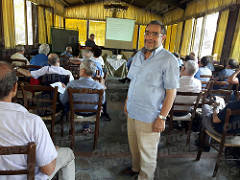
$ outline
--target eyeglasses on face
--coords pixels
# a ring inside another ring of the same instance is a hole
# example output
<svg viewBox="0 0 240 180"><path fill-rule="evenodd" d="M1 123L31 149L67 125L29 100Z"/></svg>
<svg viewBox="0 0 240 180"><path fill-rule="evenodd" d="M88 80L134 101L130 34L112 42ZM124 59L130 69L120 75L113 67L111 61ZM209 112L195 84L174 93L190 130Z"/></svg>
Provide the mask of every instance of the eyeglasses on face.
<svg viewBox="0 0 240 180"><path fill-rule="evenodd" d="M153 37L157 37L162 36L162 34L157 32L153 32L145 31L144 34L144 36L148 36L152 35Z"/></svg>

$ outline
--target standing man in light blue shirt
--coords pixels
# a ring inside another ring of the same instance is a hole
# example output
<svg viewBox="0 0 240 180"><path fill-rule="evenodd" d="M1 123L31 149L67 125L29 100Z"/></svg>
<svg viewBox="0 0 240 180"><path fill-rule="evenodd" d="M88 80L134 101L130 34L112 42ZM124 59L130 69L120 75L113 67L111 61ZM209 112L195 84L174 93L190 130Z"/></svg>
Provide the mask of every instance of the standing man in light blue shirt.
<svg viewBox="0 0 240 180"><path fill-rule="evenodd" d="M122 171L123 174L132 176L139 173L138 180L150 180L154 179L154 173L157 163L157 157L158 145L160 137L160 133L165 130L165 120L171 108L176 95L176 90L179 83L179 68L177 59L173 54L163 48L162 44L166 38L166 30L162 23L158 21L151 21L145 29L144 42L145 47L143 48L134 56L130 70L127 77L132 80L131 81L124 109L128 116L128 137L130 149L132 157L132 166Z"/></svg>

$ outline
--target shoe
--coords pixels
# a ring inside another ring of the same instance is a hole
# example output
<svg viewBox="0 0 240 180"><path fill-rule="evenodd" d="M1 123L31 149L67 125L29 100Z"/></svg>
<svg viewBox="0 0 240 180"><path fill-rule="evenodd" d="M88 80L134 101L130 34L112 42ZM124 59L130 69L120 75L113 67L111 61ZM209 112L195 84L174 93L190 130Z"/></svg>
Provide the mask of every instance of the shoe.
<svg viewBox="0 0 240 180"><path fill-rule="evenodd" d="M118 81L124 84L125 83L127 79L125 78L121 79L118 79Z"/></svg>
<svg viewBox="0 0 240 180"><path fill-rule="evenodd" d="M101 118L104 118L104 121L111 121L111 119L108 114L109 113L102 113L101 116Z"/></svg>
<svg viewBox="0 0 240 180"><path fill-rule="evenodd" d="M131 177L135 175L139 174L139 172L134 172L132 169L132 167L129 167L121 171L121 174L127 176L131 176Z"/></svg>
<svg viewBox="0 0 240 180"><path fill-rule="evenodd" d="M90 133L92 133L92 129L90 128L85 128L83 129L82 129L81 133L84 135L86 135Z"/></svg>

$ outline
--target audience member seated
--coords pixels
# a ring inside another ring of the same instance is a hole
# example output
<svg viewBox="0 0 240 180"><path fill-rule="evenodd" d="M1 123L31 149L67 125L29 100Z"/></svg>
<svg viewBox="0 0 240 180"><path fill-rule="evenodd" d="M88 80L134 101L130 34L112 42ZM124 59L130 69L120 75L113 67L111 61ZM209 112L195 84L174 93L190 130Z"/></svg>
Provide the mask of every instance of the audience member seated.
<svg viewBox="0 0 240 180"><path fill-rule="evenodd" d="M95 35L94 34L90 34L89 40L88 38L86 42L85 41L85 46L89 48L87 49L90 49L94 46L96 45L94 41Z"/></svg>
<svg viewBox="0 0 240 180"><path fill-rule="evenodd" d="M42 66L46 66L50 65L48 63L48 58L47 56L50 51L50 48L48 44L41 44L38 51L40 53L38 54L31 59L30 63L31 65ZM30 69L33 70L35 69Z"/></svg>
<svg viewBox="0 0 240 180"><path fill-rule="evenodd" d="M0 112L1 116L0 125L1 129L0 134L0 146L24 146L33 141L36 145L36 158L35 179L44 180L48 179L52 179L55 174L60 171L59 175L59 179L75 180L75 158L73 153L71 149L67 148L61 148L55 147L53 143L49 133L44 123L40 117L36 115L29 113L22 105L11 102L17 91L17 81L16 74L9 64L4 63L0 63ZM9 155L5 156L0 156L0 170L13 170L22 169L26 168L27 164L26 155ZM0 180L1 179L27 179L27 175L15 175L13 176L1 176Z"/></svg>
<svg viewBox="0 0 240 180"><path fill-rule="evenodd" d="M65 57L68 58L73 57L72 52L72 48L73 47L70 46L66 47L66 51L65 51L60 55Z"/></svg>
<svg viewBox="0 0 240 180"><path fill-rule="evenodd" d="M48 57L48 64L49 62L50 66L45 66L38 70L34 71L30 71L20 68L17 69L17 73L18 72L22 74L27 77L33 77L34 79L38 79L38 78L43 76L47 74L56 74L60 75L69 76L69 81L75 80L74 79L72 73L68 70L63 69L65 68L60 67L60 61L58 55L54 53L51 53ZM56 78L50 78L49 81L52 81L48 83L51 83L56 82L55 79ZM62 83L64 83L63 81Z"/></svg>
<svg viewBox="0 0 240 180"><path fill-rule="evenodd" d="M180 67L184 64L183 63L182 59L180 59L180 55L177 53L173 53L173 54L178 60L179 67Z"/></svg>
<svg viewBox="0 0 240 180"><path fill-rule="evenodd" d="M240 82L240 68L238 69L229 77L228 76L228 80L227 81L232 84L239 84Z"/></svg>
<svg viewBox="0 0 240 180"><path fill-rule="evenodd" d="M198 66L194 60L190 60L186 62L185 61L184 67L183 65L180 74L181 75L180 80L179 87L177 90L177 92L187 92L198 93L202 90L202 86L201 81L195 78L194 77L194 76L198 69ZM189 97L188 99L184 98L186 97L176 96L175 102L179 103L182 102L191 103L195 101L196 101L197 97ZM178 114L174 114L174 116L184 116L188 114L176 113ZM183 110L182 107L177 107L176 105L175 109L178 110ZM187 106L186 108L188 108Z"/></svg>
<svg viewBox="0 0 240 180"><path fill-rule="evenodd" d="M94 81L92 78L96 71L96 67L95 63L91 60L83 60L80 66L80 79L72 81L68 83L65 90L63 94L60 94L60 100L65 107L66 112L69 111L69 103L68 92L67 88L69 87L79 89L85 88L92 89L104 89L104 86L98 82ZM75 99L79 99L83 100L96 102L98 101L98 97L95 96L97 95L81 95L77 94L72 97ZM93 109L97 109L97 105L91 105L77 104L78 108ZM89 127L89 122L85 122L83 125L83 132L85 133L87 133L92 130ZM85 116L89 116L96 115L93 113L78 113L78 115ZM103 100L102 104L103 103L105 102L105 93L104 91Z"/></svg>
<svg viewBox="0 0 240 180"><path fill-rule="evenodd" d="M203 128L205 128L211 133L215 135L219 136L223 133L224 129L224 128L228 128L227 131L228 129L227 133L239 134L240 132L240 121L239 116L230 116L229 123L228 127L224 126L225 122L225 118L227 113L227 109L236 110L240 110L240 101L235 101L237 102L232 102L228 104L221 110L220 109L219 104L215 102L214 104L214 108L212 109L213 108L209 105L205 104L203 107L203 115L202 124ZM207 136L205 139L205 143L209 143L210 139L210 137L206 135ZM209 151L210 147L204 147L205 152L206 151Z"/></svg>
<svg viewBox="0 0 240 180"><path fill-rule="evenodd" d="M14 59L26 60L26 66L27 65L29 65L30 64L27 58L25 57L24 56L25 49L24 46L20 45L17 45L16 48L16 53L14 54L9 58ZM19 62L15 61L11 63L15 66L20 66L25 65L25 63L23 62Z"/></svg>
<svg viewBox="0 0 240 180"><path fill-rule="evenodd" d="M209 78L202 78L199 76L207 75L205 76L210 76L212 75L212 71L209 69L207 65L209 64L210 60L210 56L204 56L203 58L202 56L200 63L200 67L198 71L195 75L194 77L202 81L208 81L211 79ZM205 85L201 86L203 87L207 86Z"/></svg>
<svg viewBox="0 0 240 180"><path fill-rule="evenodd" d="M94 62L98 62L99 63L103 66L105 65L104 61L101 55L102 53L102 51L100 47L98 46L93 46L92 50L93 54L92 58L91 58Z"/></svg>

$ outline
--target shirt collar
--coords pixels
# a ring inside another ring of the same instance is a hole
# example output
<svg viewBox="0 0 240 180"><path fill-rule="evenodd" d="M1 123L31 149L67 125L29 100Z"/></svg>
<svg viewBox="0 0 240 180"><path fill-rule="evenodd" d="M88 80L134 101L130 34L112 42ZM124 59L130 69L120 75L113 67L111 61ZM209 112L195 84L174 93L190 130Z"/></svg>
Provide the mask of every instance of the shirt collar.
<svg viewBox="0 0 240 180"><path fill-rule="evenodd" d="M85 80L83 79L93 81L95 81L90 77L80 77L79 80Z"/></svg>
<svg viewBox="0 0 240 180"><path fill-rule="evenodd" d="M181 76L182 79L193 79L195 77L193 76Z"/></svg>
<svg viewBox="0 0 240 180"><path fill-rule="evenodd" d="M152 52L152 56L154 56L163 49L163 45L161 45ZM145 54L147 50L144 46L141 50L142 53Z"/></svg>

